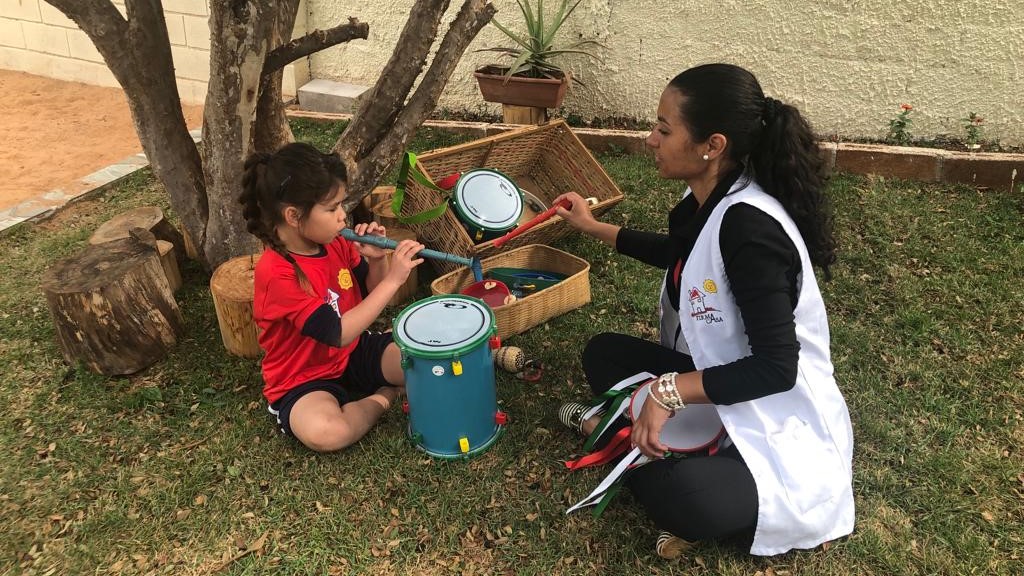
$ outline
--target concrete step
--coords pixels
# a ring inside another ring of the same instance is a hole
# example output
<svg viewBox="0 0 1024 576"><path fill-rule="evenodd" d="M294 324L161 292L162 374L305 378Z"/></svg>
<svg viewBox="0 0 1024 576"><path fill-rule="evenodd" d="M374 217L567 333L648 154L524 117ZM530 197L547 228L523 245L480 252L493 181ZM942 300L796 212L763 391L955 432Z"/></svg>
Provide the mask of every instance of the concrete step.
<svg viewBox="0 0 1024 576"><path fill-rule="evenodd" d="M357 110L362 97L369 91L370 87L353 84L322 79L315 79L299 88L297 96L299 108L304 110L327 113L352 113Z"/></svg>

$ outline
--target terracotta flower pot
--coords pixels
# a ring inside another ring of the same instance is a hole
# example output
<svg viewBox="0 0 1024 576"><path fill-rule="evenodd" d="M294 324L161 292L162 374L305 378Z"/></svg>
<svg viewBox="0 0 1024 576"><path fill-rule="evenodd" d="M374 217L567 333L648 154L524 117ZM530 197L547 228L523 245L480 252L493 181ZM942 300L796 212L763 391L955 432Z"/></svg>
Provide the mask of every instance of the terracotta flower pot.
<svg viewBox="0 0 1024 576"><path fill-rule="evenodd" d="M474 72L474 76L477 78L481 93L485 101L512 105L542 108L557 108L561 104L569 84L570 78L567 72L561 79L537 78L530 78L515 76L506 78L504 74L506 69L494 66L486 66Z"/></svg>

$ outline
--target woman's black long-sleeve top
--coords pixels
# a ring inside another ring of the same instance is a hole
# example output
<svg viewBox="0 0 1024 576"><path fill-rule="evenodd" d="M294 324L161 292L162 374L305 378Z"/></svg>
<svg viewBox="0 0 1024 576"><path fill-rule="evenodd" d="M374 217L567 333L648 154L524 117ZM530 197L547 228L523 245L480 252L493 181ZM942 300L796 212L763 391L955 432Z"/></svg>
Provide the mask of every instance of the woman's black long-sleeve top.
<svg viewBox="0 0 1024 576"><path fill-rule="evenodd" d="M743 320L752 355L728 364L706 368L703 373L703 383L706 394L713 403L726 405L750 400L791 389L795 385L799 348L793 311L797 302L801 261L796 247L778 222L759 209L747 204L740 203L730 207L724 215L720 232L720 247L728 280ZM616 251L667 271L666 283L673 310L663 313L679 313L680 261L685 263L710 214L741 176L741 171L736 171L720 182L702 207L691 193L674 207L670 214L668 235L621 228L616 240Z"/></svg>

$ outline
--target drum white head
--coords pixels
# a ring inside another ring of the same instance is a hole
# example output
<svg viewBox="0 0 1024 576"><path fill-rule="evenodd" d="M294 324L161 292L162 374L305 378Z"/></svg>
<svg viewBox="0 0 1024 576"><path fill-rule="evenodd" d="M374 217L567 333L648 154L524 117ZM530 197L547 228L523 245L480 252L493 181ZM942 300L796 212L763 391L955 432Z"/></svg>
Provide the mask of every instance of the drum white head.
<svg viewBox="0 0 1024 576"><path fill-rule="evenodd" d="M478 169L468 171L459 178L453 195L459 213L471 223L485 230L502 231L513 227L519 220L523 211L523 198L518 188L510 178L500 172L489 169Z"/></svg>
<svg viewBox="0 0 1024 576"><path fill-rule="evenodd" d="M460 295L443 295L425 299L414 303L401 312L395 321L394 336L397 344L413 352L429 357L433 354L441 356L456 354L475 347L492 334L495 329L494 312L480 300Z"/></svg>
<svg viewBox="0 0 1024 576"><path fill-rule="evenodd" d="M688 404L685 408L676 411L674 415L667 420L661 432L660 439L672 452L693 452L708 448L718 441L725 431L716 408L710 404ZM641 384L631 396L629 410L629 417L633 422L638 418L649 393L649 387Z"/></svg>

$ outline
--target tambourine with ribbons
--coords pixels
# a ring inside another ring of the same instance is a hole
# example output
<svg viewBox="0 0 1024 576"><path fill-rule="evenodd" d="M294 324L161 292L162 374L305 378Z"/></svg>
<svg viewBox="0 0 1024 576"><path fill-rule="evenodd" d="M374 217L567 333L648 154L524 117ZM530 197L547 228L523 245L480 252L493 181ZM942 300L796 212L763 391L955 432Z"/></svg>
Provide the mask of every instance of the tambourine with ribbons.
<svg viewBox="0 0 1024 576"><path fill-rule="evenodd" d="M588 496L567 510L567 514L588 506L595 506L594 515L599 516L621 487L621 482L629 471L652 461L637 448L631 448L630 443L631 426L626 426L617 431L601 450L593 451L594 444L605 436L619 416L625 414L632 423L639 417L650 390L649 383L657 379L653 374L642 372L621 381L596 399L591 409L585 412L582 417L584 421L604 411L601 420L584 445L589 454L576 460L565 462L566 467L572 470L606 464L622 456L616 466ZM710 404L691 404L673 414L666 422L660 433L660 440L668 449L666 456L677 456L705 451L713 455L725 435L725 429L715 407Z"/></svg>

